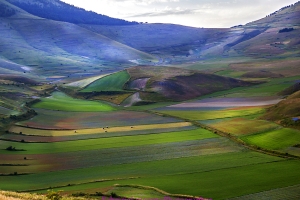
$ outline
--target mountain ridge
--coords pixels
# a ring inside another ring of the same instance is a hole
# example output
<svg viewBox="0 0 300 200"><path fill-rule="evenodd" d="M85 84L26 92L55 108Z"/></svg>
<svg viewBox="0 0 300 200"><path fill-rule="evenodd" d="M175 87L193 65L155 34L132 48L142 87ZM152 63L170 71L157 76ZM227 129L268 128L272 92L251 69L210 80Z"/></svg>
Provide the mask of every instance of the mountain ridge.
<svg viewBox="0 0 300 200"><path fill-rule="evenodd" d="M21 8L31 14L44 18L58 21L62 21L76 24L83 23L87 24L108 25L128 25L139 24L136 22L131 22L121 19L114 18L106 16L107 15L98 14L94 12L85 10L63 2L59 0L26 0L28 1L20 0L5 0L16 6Z"/></svg>

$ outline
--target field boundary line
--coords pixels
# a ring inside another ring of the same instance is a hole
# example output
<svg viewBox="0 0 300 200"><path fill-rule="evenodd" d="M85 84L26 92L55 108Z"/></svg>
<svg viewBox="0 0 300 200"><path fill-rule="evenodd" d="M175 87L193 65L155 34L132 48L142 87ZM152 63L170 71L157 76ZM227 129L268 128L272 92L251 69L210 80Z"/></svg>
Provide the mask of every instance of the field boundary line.
<svg viewBox="0 0 300 200"><path fill-rule="evenodd" d="M148 112L154 114L158 114L156 115L171 117L175 118L188 122L192 123L194 126L202 128L210 131L222 137L225 137L238 144L250 150L265 154L278 157L294 159L300 159L300 156L292 155L288 153L282 153L277 151L265 149L261 147L253 145L250 145L245 142L239 138L229 133L224 132L210 126L204 124L197 121L183 118L177 116L173 116L165 113L160 113L156 111L150 110L146 112Z"/></svg>

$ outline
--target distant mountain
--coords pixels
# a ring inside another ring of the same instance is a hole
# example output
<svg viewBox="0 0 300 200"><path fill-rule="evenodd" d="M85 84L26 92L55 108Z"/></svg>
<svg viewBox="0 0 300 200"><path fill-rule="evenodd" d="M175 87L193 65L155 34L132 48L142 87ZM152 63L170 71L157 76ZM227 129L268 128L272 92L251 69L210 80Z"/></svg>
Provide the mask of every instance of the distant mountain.
<svg viewBox="0 0 300 200"><path fill-rule="evenodd" d="M238 26L230 28L217 29L195 28L170 24L141 24L130 26L110 26L88 25L81 24L80 26L100 34L144 52L160 56L171 63L177 63L177 56L181 56L180 61L188 60L195 60L219 57L237 57L241 56L246 57L260 58L273 57L289 52L289 56L298 56L295 50L300 48L300 3L298 3L283 8L264 18L247 24L243 26ZM282 30L293 30L288 32L280 31Z"/></svg>
<svg viewBox="0 0 300 200"><path fill-rule="evenodd" d="M83 24L106 25L128 25L139 24L136 22L131 22L120 19L113 18L93 12L84 10L84 9L76 7L72 5L67 4L59 0L5 0L8 2L24 10L33 15L52 20L68 22L76 24ZM7 12L8 15L13 13Z"/></svg>

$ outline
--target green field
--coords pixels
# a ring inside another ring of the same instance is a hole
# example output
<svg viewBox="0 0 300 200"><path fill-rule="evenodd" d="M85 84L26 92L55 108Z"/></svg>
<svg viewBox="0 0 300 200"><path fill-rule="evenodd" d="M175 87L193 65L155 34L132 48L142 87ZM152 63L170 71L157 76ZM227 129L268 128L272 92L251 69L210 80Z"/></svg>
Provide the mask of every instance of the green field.
<svg viewBox="0 0 300 200"><path fill-rule="evenodd" d="M227 170L232 171L237 170L236 175L228 174L228 178L230 177L239 179L240 176L245 168L252 168L252 172L256 173L256 178L261 175L259 171L254 168L260 168L262 163L266 163L265 170L275 163L274 170L284 170L276 166L277 161L282 161L286 164L289 169L294 169L294 165L290 166L289 161L284 161L283 159L274 157L252 152L235 152L233 153L224 153L212 155L192 156L192 157L169 159L145 162L140 162L117 165L99 166L72 170L68 170L52 172L45 172L24 176L0 177L0 181L7 181L6 184L1 186L1 189L28 190L29 189L46 188L50 186L56 186L79 183L84 183L104 179L112 179L123 178L127 179L131 177L144 177L141 179L152 179L151 184L144 183L141 185L157 186L152 183L160 184L158 188L171 193L178 193L196 195L202 194L198 187L190 187L196 182L205 182L207 178L220 180ZM181 176L180 174L191 177L183 180L191 183L182 185L182 182L178 181L171 182L165 181L164 182L154 181L160 177L172 180L174 177ZM191 178L196 174L203 174L206 178L197 179ZM138 180L134 179L125 184L140 184ZM80 185L81 190L88 188L92 188L95 186ZM212 191L217 188L209 186L202 187ZM223 175L215 175L218 171L222 171ZM39 177L39 183L32 181ZM186 192L184 191L189 185L190 189ZM234 195L235 191L226 191ZM280 173L282 180L284 180L284 175ZM117 181L113 182L123 184L122 181ZM104 183L112 186L112 182ZM174 192L181 187L185 187L176 192ZM294 161L297 166L300 162ZM279 185L285 185L282 181ZM273 186L267 186L271 188L277 188ZM224 190L221 186L218 190ZM245 180L244 184L248 183ZM65 192L68 189L64 188ZM221 184L216 182L214 184Z"/></svg>
<svg viewBox="0 0 300 200"><path fill-rule="evenodd" d="M256 134L248 136L242 137L242 141L243 140L248 143L254 145L264 148L274 150L278 150L286 148L300 143L300 131L298 130L286 128L281 128L283 129L275 130L259 134Z"/></svg>
<svg viewBox="0 0 300 200"><path fill-rule="evenodd" d="M91 92L112 91L123 91L124 84L129 80L130 76L127 72L128 71L121 71L104 77L97 80L85 87L81 92Z"/></svg>
<svg viewBox="0 0 300 200"><path fill-rule="evenodd" d="M157 168L158 173L151 173L144 177L134 179L116 180L100 182L68 187L58 188L59 190L70 191L91 190L100 191L114 184L135 184L156 187L170 193L188 194L198 196L215 199L224 199L262 191L282 187L298 184L300 180L300 173L298 169L299 161L288 161L251 164L246 164L233 167L227 167L233 164L227 164L219 169L205 168L205 167L211 166L210 167L225 163L217 160L225 160L230 162L235 160L228 160L228 155L223 155L224 158L215 156L215 160L211 163L207 164L202 168L203 162L208 161L209 158L204 158L199 163L199 169L195 171L190 170L189 172L173 174L174 172L173 168L182 162L189 164L191 163L186 160L177 160L174 166L169 165L165 165L166 171L161 174L160 167L156 165L152 167ZM75 172L62 182L67 185L75 176ZM241 156L239 162L247 161L245 160ZM52 174L54 179L57 174ZM33 179L35 177L28 177L29 179ZM43 182L40 186L44 186ZM205 171L206 169L210 171Z"/></svg>
<svg viewBox="0 0 300 200"><path fill-rule="evenodd" d="M91 101L76 99L72 98L61 92L54 92L51 97L41 99L41 102L36 103L33 107L35 108L39 108L52 110L69 111L83 111L81 112L87 111L85 112L92 111L111 111L116 110L115 108L105 103L99 102Z"/></svg>
<svg viewBox="0 0 300 200"><path fill-rule="evenodd" d="M277 128L281 128L277 124L270 122L262 120L251 119L241 118L234 118L234 119L219 121L215 123L212 122L208 125L224 132L232 134L236 136L240 136L252 134L265 132L271 130L273 130Z"/></svg>
<svg viewBox="0 0 300 200"><path fill-rule="evenodd" d="M294 76L292 77L276 78L268 80L266 81L268 82L252 86L246 87L240 87L218 92L216 92L212 94L202 96L200 99L203 99L213 97L234 97L232 98L241 97L256 97L271 96L275 96L280 92L289 87L295 84L295 81L300 79L300 76Z"/></svg>
<svg viewBox="0 0 300 200"><path fill-rule="evenodd" d="M73 141L52 143L45 143L47 144L39 143L34 143L30 144L24 143L17 143L4 141L0 141L1 146L7 147L10 146L14 146L18 149L23 149L27 151L10 152L16 154L39 154L48 153L69 152L91 150L95 149L118 148L132 146L140 146L152 144L156 144L176 142L182 141L197 140L209 138L214 138L218 136L206 130L202 129L196 129L194 130L154 134L131 136L117 137L96 139L84 140ZM0 150L1 153L9 153L4 150Z"/></svg>
<svg viewBox="0 0 300 200"><path fill-rule="evenodd" d="M66 84L65 86L76 89L81 89L92 83L97 80L104 77L110 75L108 74L103 74L105 75L95 76L97 77L92 77L88 78L73 82Z"/></svg>
<svg viewBox="0 0 300 200"><path fill-rule="evenodd" d="M244 116L257 114L259 113L263 113L264 111L263 107L242 107L244 108L226 109L222 110L206 111L183 111L185 110L179 111L172 111L174 110L169 111L165 110L166 111L162 110L157 111L157 112L168 115L185 119L194 120L206 120L217 119L228 118Z"/></svg>
<svg viewBox="0 0 300 200"><path fill-rule="evenodd" d="M232 200L247 200L251 199L260 200L270 199L274 200L291 199L295 199L295 200L300 198L300 185L294 185L296 186L292 186L281 188L271 190L257 193L243 196L231 199Z"/></svg>

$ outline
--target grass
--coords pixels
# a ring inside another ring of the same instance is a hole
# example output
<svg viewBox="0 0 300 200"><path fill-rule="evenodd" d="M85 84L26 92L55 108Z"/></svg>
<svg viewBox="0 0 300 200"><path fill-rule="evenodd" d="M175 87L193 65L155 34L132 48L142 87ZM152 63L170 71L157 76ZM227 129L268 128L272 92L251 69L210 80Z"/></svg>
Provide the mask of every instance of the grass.
<svg viewBox="0 0 300 200"><path fill-rule="evenodd" d="M107 104L101 102L97 102L84 100L74 99L61 92L54 92L51 97L46 98L42 98L41 101L33 105L34 108L39 108L52 110L71 111L80 111L84 112L93 111L111 111L116 110L115 108Z"/></svg>
<svg viewBox="0 0 300 200"><path fill-rule="evenodd" d="M264 148L274 150L278 150L295 145L300 143L300 131L295 129L283 128L284 129L275 130L259 134L258 134L242 137L242 141L243 140L247 143L258 146Z"/></svg>
<svg viewBox="0 0 300 200"><path fill-rule="evenodd" d="M124 70L104 77L97 80L85 87L81 92L90 92L113 91L123 91L123 87L125 83L129 80L130 76L127 72L127 71Z"/></svg>
<svg viewBox="0 0 300 200"><path fill-rule="evenodd" d="M212 169L206 172L201 170L199 171L187 171L187 173L171 174L157 175L153 175L136 179L118 180L103 182L60 188L66 191L75 190L82 190L94 188L95 189L106 188L114 184L132 184L145 185L155 187L170 193L188 194L190 195L201 196L214 199L223 199L230 198L272 189L282 187L299 184L300 180L300 173L298 169L299 161L291 161L274 162L257 164L247 164L234 167L227 167L229 168L222 167L218 170L214 170ZM220 156L218 160L222 160ZM242 158L239 162L243 162ZM213 163L217 164L218 162Z"/></svg>
<svg viewBox="0 0 300 200"><path fill-rule="evenodd" d="M157 111L160 113L182 118L192 120L207 120L214 119L229 118L243 116L251 115L264 112L264 111L263 107L239 107L241 108L227 109L222 110L206 111Z"/></svg>
<svg viewBox="0 0 300 200"><path fill-rule="evenodd" d="M99 149L116 148L126 147L133 146L140 146L154 144L159 144L177 142L195 140L199 140L209 138L214 138L218 137L218 136L204 129L197 129L193 130L174 132L155 134L142 135L105 138L85 140L71 141L63 142L45 143L47 144L39 143L34 143L30 144L24 143L17 143L4 141L0 141L1 146L7 147L12 145L18 149L25 149L26 151L9 152L15 154L37 154L50 153L69 152L91 150ZM9 153L4 150L0 150L0 152L5 153Z"/></svg>
<svg viewBox="0 0 300 200"><path fill-rule="evenodd" d="M76 131L72 130L44 130L28 128L27 127L13 126L10 130L11 132L18 133L23 132L21 133L27 135L46 136L73 136L78 135L99 134L109 133L122 132L137 131L142 130L151 130L155 131L155 129L162 129L175 128L186 127L191 126L191 123L187 122L176 122L178 123L157 124L142 125L132 126L114 127L104 128L106 127L101 128L81 129L77 129Z"/></svg>
<svg viewBox="0 0 300 200"><path fill-rule="evenodd" d="M260 96L276 96L277 94L290 86L295 84L295 80L296 81L300 79L300 76L296 76L292 77L271 79L269 82L254 86L253 86L239 90L237 90L234 92L230 94L226 95L226 97L241 97Z"/></svg>
<svg viewBox="0 0 300 200"><path fill-rule="evenodd" d="M65 86L73 88L77 88L79 89L83 88L97 80L106 76L110 74L105 74L103 75L97 76L88 78L73 82L66 84Z"/></svg>
<svg viewBox="0 0 300 200"><path fill-rule="evenodd" d="M287 187L281 188L279 188L267 191L257 193L243 196L232 199L233 200L247 200L251 199L260 200L270 199L274 200L291 199L289 200L295 199L295 200L300 198L300 185L296 185Z"/></svg>
<svg viewBox="0 0 300 200"><path fill-rule="evenodd" d="M124 164L103 166L99 166L69 170L58 171L38 173L25 176L12 176L10 177L0 176L0 181L7 184L1 185L0 189L9 190L26 190L59 186L78 183L85 183L98 180L117 179L123 178L128 179L131 177L153 178L151 182L144 182L140 184L135 178L125 184L135 184L146 185L156 187L153 183L160 183L159 177L169 177L170 182L164 181L157 187L171 193L178 193L194 195L201 195L199 188L204 188L214 190L227 190L222 186L219 187L222 175L214 176L216 171L225 170L224 175L238 178L243 170L238 168L244 166L248 166L259 174L259 169L255 170L255 165L262 163L270 163L266 168L271 166L274 162L283 160L283 159L253 152L247 152L222 153L218 154L197 156L159 160L144 162L139 162ZM62 188L64 191L75 190L85 190L93 188L102 188L96 184L84 184L84 185ZM179 180L172 182L171 180L173 176L180 176L180 174L189 174L189 181L194 182L186 185ZM210 186L195 187L195 182L203 183L208 177L217 179L215 183L217 186ZM109 182L99 183L100 184L112 185L114 184L124 184L120 181ZM205 175L205 178L198 178L194 176L199 173ZM225 175L227 169L232 169L233 173ZM299 162L296 162L296 166L290 168L289 173L299 165ZM236 191L227 191L233 195ZM280 168L274 166L275 169L280 170ZM264 181L270 181L270 177ZM281 173L283 179L285 174ZM234 170L238 170L238 173L234 172ZM36 182L37 178L41 181ZM181 190L176 191L177 187ZM190 188L185 191L186 187ZM298 177L295 174L294 178ZM185 188L180 189L181 186Z"/></svg>
<svg viewBox="0 0 300 200"><path fill-rule="evenodd" d="M41 109L35 109L38 115L31 119L26 121L19 122L18 125L41 129L79 129L96 128L109 126L110 127L134 126L138 125L151 124L162 124L167 123L180 122L180 120L173 118L164 117L144 112L127 111L121 110L116 111L112 112L71 112L57 111ZM47 121L47 123L44 122Z"/></svg>
<svg viewBox="0 0 300 200"><path fill-rule="evenodd" d="M248 87L239 87L228 90L212 93L214 94L205 95L200 97L200 99L202 99L214 97L252 97L273 96L277 96L278 93L291 86L295 84L295 81L299 80L300 76L294 76L292 77L276 78L272 79L265 83Z"/></svg>
<svg viewBox="0 0 300 200"><path fill-rule="evenodd" d="M271 130L281 127L277 125L277 124L262 120L251 119L241 118L236 118L234 119L226 120L210 124L208 125L224 132L232 134L236 136L240 136L264 132Z"/></svg>

